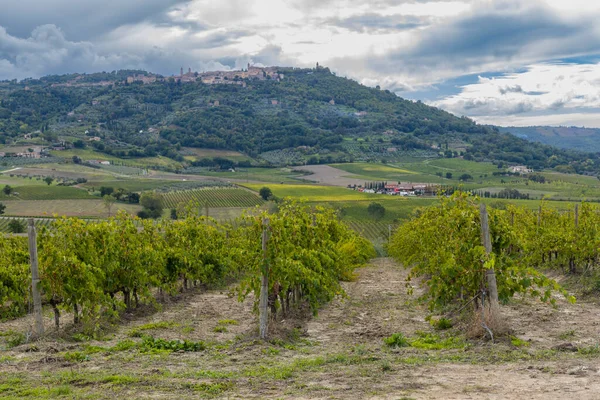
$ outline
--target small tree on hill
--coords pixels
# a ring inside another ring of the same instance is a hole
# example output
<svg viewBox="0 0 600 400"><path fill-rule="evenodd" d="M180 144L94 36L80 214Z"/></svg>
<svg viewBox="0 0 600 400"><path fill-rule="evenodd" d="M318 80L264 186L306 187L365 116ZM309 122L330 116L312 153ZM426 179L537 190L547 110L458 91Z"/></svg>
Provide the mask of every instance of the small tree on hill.
<svg viewBox="0 0 600 400"><path fill-rule="evenodd" d="M0 203L0 215L4 214L6 206L2 203Z"/></svg>
<svg viewBox="0 0 600 400"><path fill-rule="evenodd" d="M367 211L370 216L376 220L379 220L383 218L385 214L385 207L379 203L374 202L369 204Z"/></svg>
<svg viewBox="0 0 600 400"><path fill-rule="evenodd" d="M5 187L3 189L3 193L6 195L10 195L13 191L14 189L9 185L5 185Z"/></svg>
<svg viewBox="0 0 600 400"><path fill-rule="evenodd" d="M466 173L464 174L462 174L459 178L460 181L465 181L472 180L473 178L472 176Z"/></svg>
<svg viewBox="0 0 600 400"><path fill-rule="evenodd" d="M113 196L109 195L105 195L102 199L103 200L103 204L107 211L109 218L111 215L111 211L113 206L116 201L116 200Z"/></svg>
<svg viewBox="0 0 600 400"><path fill-rule="evenodd" d="M141 218L152 218L156 219L161 217L164 209L163 199L161 195L156 193L144 193L140 199L140 203L143 207L142 211L137 214Z"/></svg>
<svg viewBox="0 0 600 400"><path fill-rule="evenodd" d="M48 183L47 184L47 185L51 185L54 180L55 179L49 176L44 178L44 182Z"/></svg>
<svg viewBox="0 0 600 400"><path fill-rule="evenodd" d="M270 188L266 187L264 187L260 189L259 194L264 200L269 200L273 195L273 194Z"/></svg>
<svg viewBox="0 0 600 400"><path fill-rule="evenodd" d="M102 186L101 188L100 186L100 196L103 197L107 195L111 195L114 191L114 188L112 187L106 187Z"/></svg>

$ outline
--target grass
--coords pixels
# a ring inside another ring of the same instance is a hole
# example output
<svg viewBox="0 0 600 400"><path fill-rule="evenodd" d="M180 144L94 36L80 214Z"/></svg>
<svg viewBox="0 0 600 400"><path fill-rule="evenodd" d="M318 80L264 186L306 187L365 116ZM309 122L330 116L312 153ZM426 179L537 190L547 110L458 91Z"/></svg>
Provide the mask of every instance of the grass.
<svg viewBox="0 0 600 400"><path fill-rule="evenodd" d="M108 161L125 164L129 166L146 168L156 166L176 169L177 168L181 168L181 164L169 158L160 156L154 157L147 157L127 159L123 159L90 149L68 149L70 150L56 151L50 151L50 154L55 157L62 158L66 160L71 160L73 156L79 156L83 161L94 160Z"/></svg>
<svg viewBox="0 0 600 400"><path fill-rule="evenodd" d="M0 191L0 200L47 200L70 199L90 199L94 197L85 190L67 186L45 185L28 185L15 188L15 192L9 196Z"/></svg>
<svg viewBox="0 0 600 400"><path fill-rule="evenodd" d="M47 200L43 201L27 200L12 200L3 202L6 206L5 215L10 216L51 216L56 215L61 216L94 217L100 217L104 218L108 215L101 199L97 200ZM140 210L142 206L122 203L115 203L111 212L114 214L119 210L125 210L126 212L134 214Z"/></svg>
<svg viewBox="0 0 600 400"><path fill-rule="evenodd" d="M270 188L275 196L282 198L289 197L306 200L312 202L334 202L381 199L382 195L363 193L345 188L330 186L287 184L264 185L266 184L241 184L257 192L263 187L266 186ZM395 196L394 200L402 201L404 200Z"/></svg>
<svg viewBox="0 0 600 400"><path fill-rule="evenodd" d="M223 150L185 147L181 149L187 153L194 154L193 156L185 156L186 159L196 160L204 158L213 158L217 157L229 159L233 161L252 161L252 158L245 155L237 151Z"/></svg>
<svg viewBox="0 0 600 400"><path fill-rule="evenodd" d="M167 329L180 326L179 324L173 321L160 321L158 322L154 322L141 325L134 328L129 331L127 335L131 337L142 337L143 332L150 330Z"/></svg>

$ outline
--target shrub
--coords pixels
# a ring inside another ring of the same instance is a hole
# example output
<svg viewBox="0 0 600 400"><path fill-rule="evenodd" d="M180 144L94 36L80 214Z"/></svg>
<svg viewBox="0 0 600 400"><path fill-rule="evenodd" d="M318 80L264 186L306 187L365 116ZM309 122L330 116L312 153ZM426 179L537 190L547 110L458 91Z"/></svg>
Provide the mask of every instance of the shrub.
<svg viewBox="0 0 600 400"><path fill-rule="evenodd" d="M263 200L269 200L273 195L273 194L270 188L266 187L264 187L260 189L259 194Z"/></svg>
<svg viewBox="0 0 600 400"><path fill-rule="evenodd" d="M383 339L384 342L387 346L392 347L407 347L411 346L407 338L401 333L396 333L388 337Z"/></svg>

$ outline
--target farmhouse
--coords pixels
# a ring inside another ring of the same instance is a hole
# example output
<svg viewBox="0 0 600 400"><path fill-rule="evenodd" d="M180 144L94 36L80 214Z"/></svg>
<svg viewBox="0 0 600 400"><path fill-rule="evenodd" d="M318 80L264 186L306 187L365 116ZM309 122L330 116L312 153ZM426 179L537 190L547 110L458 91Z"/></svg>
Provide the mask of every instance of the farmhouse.
<svg viewBox="0 0 600 400"><path fill-rule="evenodd" d="M514 173L525 174L533 172L533 171L525 166L519 165L521 166L513 166L509 167L509 172Z"/></svg>

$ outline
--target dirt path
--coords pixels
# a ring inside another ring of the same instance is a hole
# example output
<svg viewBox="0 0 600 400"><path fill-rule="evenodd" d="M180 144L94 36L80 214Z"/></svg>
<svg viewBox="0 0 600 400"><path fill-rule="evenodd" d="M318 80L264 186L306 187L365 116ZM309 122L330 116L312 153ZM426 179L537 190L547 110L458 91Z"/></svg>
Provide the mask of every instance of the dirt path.
<svg viewBox="0 0 600 400"><path fill-rule="evenodd" d="M162 311L128 316L111 334L101 340L75 342L69 334L32 344L24 344L0 353L0 397L51 398L163 398L191 399L195 398L376 399L598 399L600 391L600 351L598 347L600 307L589 301L571 305L559 298L557 309L531 300L518 300L503 308L503 314L521 342L512 345L508 338L494 344L466 339L455 329L443 332L434 331L426 320L429 311L417 301L420 288L410 297L406 291L407 272L389 259L381 258L359 271L356 281L343 284L348 297L334 300L313 318L282 321L284 328L267 344L255 340L256 316L252 314L252 300L241 303L227 290L196 291L183 295L179 300L164 305ZM169 340L204 341L208 349L198 352L143 351L138 349L141 334ZM429 349L415 346L391 348L383 344L383 339L399 331L411 340L428 338L441 348ZM30 322L27 318L0 324L0 343L26 327ZM566 342L582 348L581 352L557 352L551 348ZM2 382L11 382L10 389Z"/></svg>

